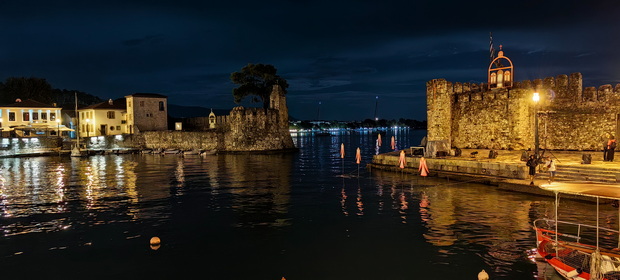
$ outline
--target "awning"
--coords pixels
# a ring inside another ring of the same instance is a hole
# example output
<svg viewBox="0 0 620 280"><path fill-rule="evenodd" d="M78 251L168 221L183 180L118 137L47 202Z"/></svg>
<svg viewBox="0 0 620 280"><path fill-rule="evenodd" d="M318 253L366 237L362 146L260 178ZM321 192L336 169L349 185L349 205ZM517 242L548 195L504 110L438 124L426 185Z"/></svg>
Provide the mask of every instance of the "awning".
<svg viewBox="0 0 620 280"><path fill-rule="evenodd" d="M620 184L611 184L588 182L554 182L550 184L544 184L539 187L542 189L562 193L584 196L597 197L601 198L614 199L620 199Z"/></svg>
<svg viewBox="0 0 620 280"><path fill-rule="evenodd" d="M67 128L67 127L63 125L57 126L36 124L38 125L28 125L16 126L10 127L16 130L29 131L36 130L41 131L39 130L56 131L74 131L74 129Z"/></svg>

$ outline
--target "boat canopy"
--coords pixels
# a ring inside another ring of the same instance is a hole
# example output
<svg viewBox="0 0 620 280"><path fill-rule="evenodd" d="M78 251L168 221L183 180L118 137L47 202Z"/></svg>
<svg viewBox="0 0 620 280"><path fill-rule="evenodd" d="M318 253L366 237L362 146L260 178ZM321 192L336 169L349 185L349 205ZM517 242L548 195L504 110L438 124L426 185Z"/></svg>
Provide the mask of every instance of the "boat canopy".
<svg viewBox="0 0 620 280"><path fill-rule="evenodd" d="M552 191L559 193L571 194L575 195L595 197L601 198L610 199L620 200L620 184L610 184L590 182L554 182L551 184L546 184L540 185L540 188L545 190Z"/></svg>

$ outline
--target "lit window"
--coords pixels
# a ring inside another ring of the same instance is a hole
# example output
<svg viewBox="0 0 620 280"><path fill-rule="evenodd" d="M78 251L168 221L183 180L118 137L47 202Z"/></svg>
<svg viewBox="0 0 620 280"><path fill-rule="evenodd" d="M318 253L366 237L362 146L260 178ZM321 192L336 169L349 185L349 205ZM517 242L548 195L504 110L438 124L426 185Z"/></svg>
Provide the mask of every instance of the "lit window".
<svg viewBox="0 0 620 280"><path fill-rule="evenodd" d="M28 112L23 112L23 121L30 121L30 113Z"/></svg>

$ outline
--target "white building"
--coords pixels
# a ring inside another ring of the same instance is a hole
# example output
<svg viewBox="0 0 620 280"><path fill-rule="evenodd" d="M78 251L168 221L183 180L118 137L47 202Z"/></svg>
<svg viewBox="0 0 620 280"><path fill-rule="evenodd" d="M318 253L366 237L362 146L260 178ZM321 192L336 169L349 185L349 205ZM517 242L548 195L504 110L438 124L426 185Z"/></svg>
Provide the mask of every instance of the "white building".
<svg viewBox="0 0 620 280"><path fill-rule="evenodd" d="M59 132L68 130L61 122L60 118L62 109L53 105L46 104L30 99L23 100L17 99L15 103L6 105L0 106L0 127L3 136L26 137L53 136L57 136Z"/></svg>

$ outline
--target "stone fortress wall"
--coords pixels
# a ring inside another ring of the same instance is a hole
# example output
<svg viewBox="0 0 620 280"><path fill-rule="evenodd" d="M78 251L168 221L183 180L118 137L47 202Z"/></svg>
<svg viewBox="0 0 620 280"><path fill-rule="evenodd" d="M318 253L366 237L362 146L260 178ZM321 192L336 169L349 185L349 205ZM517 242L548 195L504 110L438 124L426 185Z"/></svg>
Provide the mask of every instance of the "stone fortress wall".
<svg viewBox="0 0 620 280"><path fill-rule="evenodd" d="M285 95L281 88L275 85L270 98L271 103L268 109L260 108L245 108L240 106L233 108L228 116L218 116L216 128L210 129L204 118L200 118L194 125L202 123L202 128L198 131L147 131L132 135L130 140L125 142L130 143L132 148L151 149L212 150L220 152L249 152L286 150L295 149L289 130L288 112Z"/></svg>
<svg viewBox="0 0 620 280"><path fill-rule="evenodd" d="M452 83L442 79L435 79L427 82L428 141L447 141L452 148L519 149L534 149L535 117L538 111L540 147L556 150L601 150L610 136L617 136L620 110L620 84L583 88L581 72L569 75L562 75L529 81L516 82L512 88L488 89L487 84ZM531 99L534 92L540 93L540 101L536 103Z"/></svg>

